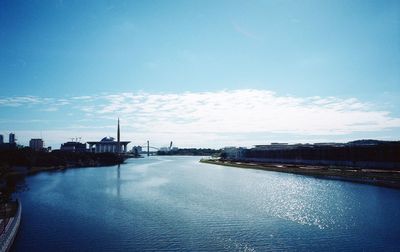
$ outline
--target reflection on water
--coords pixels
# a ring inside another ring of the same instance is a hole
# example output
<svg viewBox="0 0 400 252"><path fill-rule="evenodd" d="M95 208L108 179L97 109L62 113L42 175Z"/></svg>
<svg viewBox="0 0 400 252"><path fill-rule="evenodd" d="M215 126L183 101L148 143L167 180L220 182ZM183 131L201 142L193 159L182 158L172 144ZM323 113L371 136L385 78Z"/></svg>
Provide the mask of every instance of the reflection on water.
<svg viewBox="0 0 400 252"><path fill-rule="evenodd" d="M122 165L118 164L117 169L117 196L120 197L120 188L121 184L120 177L120 166Z"/></svg>
<svg viewBox="0 0 400 252"><path fill-rule="evenodd" d="M16 251L42 250L45 245L47 250L111 251L158 250L255 251L296 249L303 250L352 250L357 249L380 250L396 250L400 234L400 191L396 190L346 182L323 180L290 174L217 166L199 163L197 157L152 157L128 160L127 164L113 167L72 169L62 173L42 173L26 179L30 190L20 193L24 206L23 221L15 246Z"/></svg>

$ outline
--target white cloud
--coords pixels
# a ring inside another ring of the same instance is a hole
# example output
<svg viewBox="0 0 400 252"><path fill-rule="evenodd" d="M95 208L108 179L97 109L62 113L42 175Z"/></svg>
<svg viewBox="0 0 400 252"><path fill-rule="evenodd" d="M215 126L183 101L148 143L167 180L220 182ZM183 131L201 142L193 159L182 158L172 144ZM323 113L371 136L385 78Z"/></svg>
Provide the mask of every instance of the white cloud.
<svg viewBox="0 0 400 252"><path fill-rule="evenodd" d="M190 92L179 94L155 94L143 93L139 94L129 93L108 95L102 97L101 102L97 107L92 105L82 108L83 111L90 111L110 119L118 115L129 125L134 129L142 131L191 133L196 132L221 133L234 133L263 132L330 135L346 134L357 131L377 131L400 126L400 118L392 118L387 111L373 110L370 104L364 103L354 98L346 99L331 97L310 97L302 98L291 96L280 96L270 91L258 90L235 90L229 91L194 93Z"/></svg>
<svg viewBox="0 0 400 252"><path fill-rule="evenodd" d="M95 140L115 132L111 125L115 124L117 116L121 118L124 139L131 140L136 144L141 144L149 139L157 145L165 145L170 141L178 142L182 146L212 146L235 145L249 145L268 141L269 137L274 134L288 137L281 141L288 141L289 137L298 136L311 141L316 136L326 136L332 138L342 139L347 135L374 132L380 133L393 129L400 129L400 118L391 116L390 112L375 108L374 104L363 102L355 98L344 99L335 97L297 97L289 95L283 96L270 91L246 89L225 91L209 92L163 93L156 94L143 92L133 93L102 94L98 95L55 99L48 101L59 106L68 105L69 112L82 117L79 123L66 121L64 132L59 131L61 136L78 134L88 140ZM35 97L29 97L25 99L18 97L15 102L23 103L32 99L38 103L43 103L43 99ZM52 141L57 138L55 132L52 136Z"/></svg>
<svg viewBox="0 0 400 252"><path fill-rule="evenodd" d="M58 108L56 107L50 107L42 109L42 111L47 112L53 112L58 111Z"/></svg>
<svg viewBox="0 0 400 252"><path fill-rule="evenodd" d="M90 100L88 101L95 99L91 96L84 95L86 96L79 96L71 97L72 100L81 100L86 101Z"/></svg>

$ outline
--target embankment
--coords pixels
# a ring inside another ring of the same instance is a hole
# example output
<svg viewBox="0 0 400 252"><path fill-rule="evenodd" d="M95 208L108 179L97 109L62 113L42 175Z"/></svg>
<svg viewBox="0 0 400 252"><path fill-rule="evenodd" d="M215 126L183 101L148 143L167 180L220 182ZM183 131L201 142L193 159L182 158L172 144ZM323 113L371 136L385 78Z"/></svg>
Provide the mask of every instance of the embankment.
<svg viewBox="0 0 400 252"><path fill-rule="evenodd" d="M200 162L211 164L227 166L240 168L253 169L290 173L310 176L328 179L337 179L355 182L359 183L363 183L400 189L400 170L388 170L360 169L356 169L349 167L339 167L317 166L313 166L289 164L260 163L252 162L245 162L224 160L212 159L202 159Z"/></svg>

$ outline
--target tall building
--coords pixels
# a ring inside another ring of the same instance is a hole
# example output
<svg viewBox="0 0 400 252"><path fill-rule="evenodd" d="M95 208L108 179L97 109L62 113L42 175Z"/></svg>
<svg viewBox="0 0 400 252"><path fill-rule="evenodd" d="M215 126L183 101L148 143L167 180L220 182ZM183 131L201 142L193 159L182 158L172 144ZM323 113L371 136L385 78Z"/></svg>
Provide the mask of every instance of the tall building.
<svg viewBox="0 0 400 252"><path fill-rule="evenodd" d="M9 142L10 144L14 144L16 142L15 135L14 133L10 133L9 136Z"/></svg>
<svg viewBox="0 0 400 252"><path fill-rule="evenodd" d="M29 143L29 147L34 150L37 151L42 151L44 148L44 141L41 139L37 138L35 139L31 139Z"/></svg>
<svg viewBox="0 0 400 252"><path fill-rule="evenodd" d="M103 138L99 141L91 141L87 142L89 145L89 150L98 153L108 152L117 153L123 153L127 152L127 145L131 142L129 141L121 141L120 138L120 127L119 120L118 118L117 133L117 141L112 137L105 137Z"/></svg>
<svg viewBox="0 0 400 252"><path fill-rule="evenodd" d="M14 133L10 133L9 136L9 142L7 143L4 142L4 136L2 135L0 135L0 150L9 150L16 149L17 147L15 136L15 134Z"/></svg>

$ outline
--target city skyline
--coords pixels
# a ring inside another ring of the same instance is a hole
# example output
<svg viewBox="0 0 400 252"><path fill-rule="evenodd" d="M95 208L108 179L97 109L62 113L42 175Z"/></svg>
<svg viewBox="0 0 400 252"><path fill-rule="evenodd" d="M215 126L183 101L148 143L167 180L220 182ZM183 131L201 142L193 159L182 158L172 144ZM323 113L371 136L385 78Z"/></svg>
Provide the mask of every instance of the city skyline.
<svg viewBox="0 0 400 252"><path fill-rule="evenodd" d="M121 117L121 139L132 141L132 145L144 144L148 139L157 146L167 146L170 141L180 147L201 147L248 146L273 142L345 142L358 139L400 140L400 3L396 1L196 1L125 1L115 2L33 1L29 2L1 1L0 6L0 80L0 135L15 132L20 143L28 145L29 139L43 137L46 145L56 148L73 137L82 137L82 141L96 141L106 136L114 136L117 117Z"/></svg>

